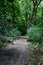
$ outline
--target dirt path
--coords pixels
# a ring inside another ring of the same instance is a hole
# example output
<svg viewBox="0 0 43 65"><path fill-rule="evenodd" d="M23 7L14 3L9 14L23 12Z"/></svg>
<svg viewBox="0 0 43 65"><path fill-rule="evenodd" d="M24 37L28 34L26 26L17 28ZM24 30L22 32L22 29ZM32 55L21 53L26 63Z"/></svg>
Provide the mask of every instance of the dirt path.
<svg viewBox="0 0 43 65"><path fill-rule="evenodd" d="M0 52L0 65L29 65L29 63L27 51L27 47L28 43L27 44L26 39L20 39L18 40L17 40L13 42L15 44L13 45L11 44L9 45L4 49Z"/></svg>

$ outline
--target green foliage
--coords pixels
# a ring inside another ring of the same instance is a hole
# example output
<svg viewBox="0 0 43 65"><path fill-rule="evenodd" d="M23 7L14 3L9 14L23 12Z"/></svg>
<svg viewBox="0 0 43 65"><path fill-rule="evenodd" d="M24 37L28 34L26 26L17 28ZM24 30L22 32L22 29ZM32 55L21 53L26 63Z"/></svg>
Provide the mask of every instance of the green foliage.
<svg viewBox="0 0 43 65"><path fill-rule="evenodd" d="M38 26L35 26L31 27L29 30L28 28L27 35L25 35L29 38L31 38L35 41L39 41L39 43L41 39L42 40L43 35L42 37L43 33L42 28Z"/></svg>
<svg viewBox="0 0 43 65"><path fill-rule="evenodd" d="M43 65L43 44L40 44L40 45L37 43L37 44L28 44L28 54L29 54L29 58L30 58L30 65L39 65L40 64L40 65ZM40 46L40 47L39 47Z"/></svg>
<svg viewBox="0 0 43 65"><path fill-rule="evenodd" d="M11 38L14 36L25 35L25 33L28 38L32 38L33 39L32 43L34 42L36 44L33 44L28 45L29 50L28 48L29 52L29 56L32 60L33 62L30 61L30 65L43 65L43 53L40 53L40 49L41 50L43 51L43 0L0 0L0 48L2 48L2 47L7 45L7 44L12 42L13 39ZM37 41L37 45L36 43ZM39 61L36 61L37 60Z"/></svg>
<svg viewBox="0 0 43 65"><path fill-rule="evenodd" d="M27 31L27 35L30 39L31 36L36 42L38 40L39 42L40 38L41 40L43 36L42 32L43 26L43 1L41 0L2 0L4 1L0 0L0 35L8 36L12 36L25 35ZM31 25L37 25L35 26L31 27L33 26ZM26 30L29 29L28 31ZM34 1L34 2L33 3L33 1ZM37 5L38 5L38 6L37 7ZM41 29L41 27L42 27L42 28Z"/></svg>
<svg viewBox="0 0 43 65"><path fill-rule="evenodd" d="M8 44L12 42L12 37L9 37L0 35L0 48L2 48L2 47L7 45Z"/></svg>
<svg viewBox="0 0 43 65"><path fill-rule="evenodd" d="M7 26L7 19L1 16L0 17L0 34L5 35Z"/></svg>
<svg viewBox="0 0 43 65"><path fill-rule="evenodd" d="M38 11L36 17L36 24L41 27L43 27L43 5L41 3L38 9ZM43 3L43 2L42 1L42 3Z"/></svg>
<svg viewBox="0 0 43 65"><path fill-rule="evenodd" d="M20 31L15 28L12 29L8 31L10 32L7 31L6 33L6 36L17 36L21 35Z"/></svg>
<svg viewBox="0 0 43 65"><path fill-rule="evenodd" d="M19 30L17 29L17 25L18 23L16 22L20 21L18 19L20 12L18 0L17 1L15 0L2 0L4 1L0 0L0 46L1 48L4 44L8 44L9 43L7 42L11 40L9 39L8 41L8 39L7 36L9 37L10 35L10 37L13 36L17 36L18 35L19 36L21 34Z"/></svg>

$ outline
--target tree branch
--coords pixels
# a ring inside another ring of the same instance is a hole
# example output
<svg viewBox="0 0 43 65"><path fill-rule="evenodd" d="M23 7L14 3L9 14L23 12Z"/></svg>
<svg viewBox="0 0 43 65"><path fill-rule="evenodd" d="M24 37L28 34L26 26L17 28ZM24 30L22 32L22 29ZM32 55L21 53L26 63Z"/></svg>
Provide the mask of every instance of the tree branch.
<svg viewBox="0 0 43 65"><path fill-rule="evenodd" d="M32 0L34 5L38 5L36 6L38 7L42 0L39 0L39 2L36 1L38 0L34 1L36 0Z"/></svg>
<svg viewBox="0 0 43 65"><path fill-rule="evenodd" d="M34 4L34 0L32 0L33 2Z"/></svg>
<svg viewBox="0 0 43 65"><path fill-rule="evenodd" d="M33 1L33 6L35 6L35 0L31 0Z"/></svg>
<svg viewBox="0 0 43 65"><path fill-rule="evenodd" d="M39 3L37 3L37 7L38 7L42 0L39 0Z"/></svg>

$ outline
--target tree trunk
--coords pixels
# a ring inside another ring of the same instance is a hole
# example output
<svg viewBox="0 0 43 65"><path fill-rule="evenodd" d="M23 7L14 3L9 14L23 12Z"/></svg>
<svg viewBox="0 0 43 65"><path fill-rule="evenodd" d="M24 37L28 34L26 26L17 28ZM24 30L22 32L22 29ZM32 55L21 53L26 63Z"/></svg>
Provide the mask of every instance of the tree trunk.
<svg viewBox="0 0 43 65"><path fill-rule="evenodd" d="M30 21L31 23L30 22L31 26L36 25L36 16L38 7L42 0L37 1L39 0L32 0L33 2L33 9L31 19Z"/></svg>
<svg viewBox="0 0 43 65"><path fill-rule="evenodd" d="M32 25L35 25L36 23L36 18L37 10L36 6L34 6L31 19L32 23Z"/></svg>

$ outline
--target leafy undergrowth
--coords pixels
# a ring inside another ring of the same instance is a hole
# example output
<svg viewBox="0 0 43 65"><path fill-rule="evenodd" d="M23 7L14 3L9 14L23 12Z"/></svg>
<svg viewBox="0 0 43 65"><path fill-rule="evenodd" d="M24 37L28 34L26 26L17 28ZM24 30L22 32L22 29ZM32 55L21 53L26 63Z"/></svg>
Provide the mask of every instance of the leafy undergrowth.
<svg viewBox="0 0 43 65"><path fill-rule="evenodd" d="M29 49L28 53L30 58L29 57L30 63L30 65L43 65L43 42L42 44L38 45L40 44L29 44L28 47L28 51Z"/></svg>
<svg viewBox="0 0 43 65"><path fill-rule="evenodd" d="M12 28L12 29L6 32L6 36L10 36L8 37L15 36L20 36L21 34L21 32L15 28Z"/></svg>
<svg viewBox="0 0 43 65"><path fill-rule="evenodd" d="M0 34L0 48L4 47L10 43L14 42L13 41L13 37L15 36L19 36L21 34L20 31L19 31L16 29L12 29L12 30L8 32L8 30L5 36Z"/></svg>
<svg viewBox="0 0 43 65"><path fill-rule="evenodd" d="M0 47L1 49L4 45L4 47L9 43L11 43L13 38L11 37L4 36L0 35Z"/></svg>
<svg viewBox="0 0 43 65"><path fill-rule="evenodd" d="M26 37L31 38L34 40L34 42L42 42L43 41L43 28L42 27L36 26L35 25L27 30L27 34L26 34ZM32 42L33 42L33 41Z"/></svg>

